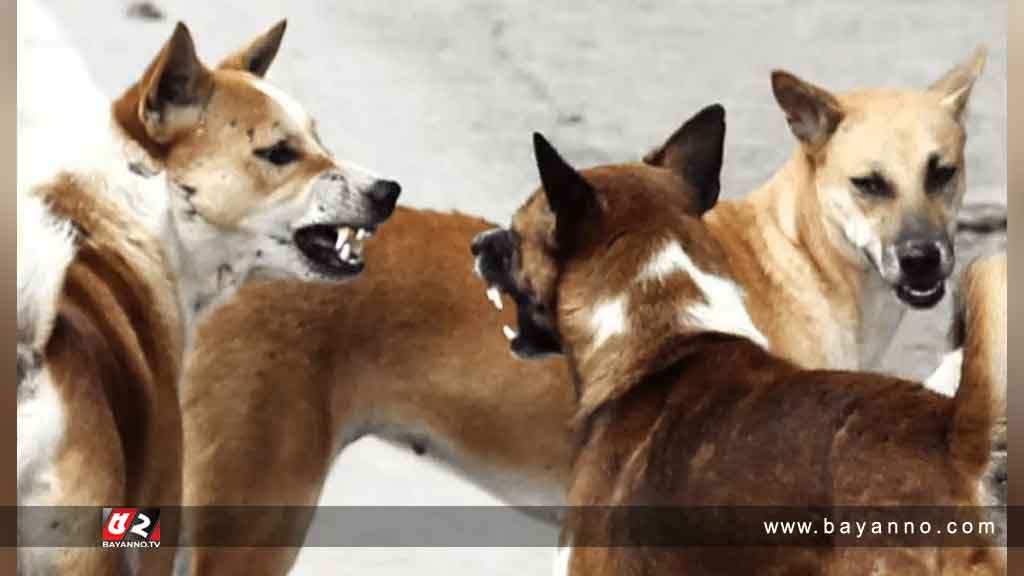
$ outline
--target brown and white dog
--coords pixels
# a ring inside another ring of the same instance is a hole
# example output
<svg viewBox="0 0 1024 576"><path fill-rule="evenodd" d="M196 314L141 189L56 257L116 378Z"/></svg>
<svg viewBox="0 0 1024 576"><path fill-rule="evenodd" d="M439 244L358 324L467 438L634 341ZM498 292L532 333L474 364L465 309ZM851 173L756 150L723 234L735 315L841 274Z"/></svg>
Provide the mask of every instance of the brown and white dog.
<svg viewBox="0 0 1024 576"><path fill-rule="evenodd" d="M495 323L516 325L513 307L490 311L461 247L492 225L464 215L399 209L389 230L366 248L373 267L345 288L277 282L247 286L200 328L184 391L185 434L190 450L186 457L186 501L192 505L314 505L336 454L364 434L382 436L436 457L512 505L563 504L574 441L568 422L574 410L573 393L561 359L526 364L512 357ZM775 93L802 140L791 160L766 185L742 200L718 202L706 217L737 265L737 282L757 298L749 303L754 326L769 340L773 351L807 367L857 367L872 362L889 341L904 308L897 297L936 299L952 255L944 244L964 192L964 108L985 56L981 52L948 72L928 90L868 90L834 96L784 74L775 75ZM251 554L233 550L198 551L194 573L284 573L296 551L261 549ZM705 154L721 153L724 127L711 110L683 128L646 160L652 163L677 164L702 141ZM940 256L938 266L915 266L914 251L926 238ZM233 528L242 542L260 542L268 528L247 522ZM716 204L718 175L706 187L705 207ZM829 122L809 131L819 110L829 110ZM901 251L912 270L903 277L897 268ZM552 346L540 337L527 345L541 351ZM847 214L861 235L844 233ZM867 252L853 242L867 238ZM880 177L886 190L873 189Z"/></svg>
<svg viewBox="0 0 1024 576"><path fill-rule="evenodd" d="M25 506L178 506L181 501L182 432L178 390L183 358L196 318L254 274L318 281L349 279L362 269L361 241L392 213L399 191L398 185L336 161L318 140L313 121L292 98L261 80L279 47L285 25L283 21L212 69L199 62L189 30L180 22L142 77L109 107L111 134L96 134L95 149L110 152L104 164L66 171L18 195L17 348L18 504ZM143 551L131 555L87 545L99 540L98 516L27 514L19 525L19 541L35 543L73 542L80 546L66 549L28 548L21 550L19 572L53 574L166 574L171 570L173 550ZM163 544L175 546L173 526L163 526Z"/></svg>
<svg viewBox="0 0 1024 576"><path fill-rule="evenodd" d="M985 502L983 476L988 465L992 430L1005 409L1005 256L970 268L966 284L966 337L963 382L953 399L928 390L917 383L864 372L807 370L775 354L746 311L756 286L738 287L735 260L715 227L704 222L706 189L686 171L641 164L604 166L577 172L539 135L534 135L535 149L542 186L517 213L510 228L492 231L474 246L482 279L512 297L519 310L520 330L510 347L519 354L541 342L567 356L579 402L574 419L581 433L568 491L568 504L575 507L724 506L978 506ZM1005 569L996 548L897 548L864 552L853 549L608 547L617 538L651 532L643 516L578 512L566 514L556 574L1002 574ZM704 159L689 155L679 163L698 174ZM976 509L964 516L980 524L986 518Z"/></svg>

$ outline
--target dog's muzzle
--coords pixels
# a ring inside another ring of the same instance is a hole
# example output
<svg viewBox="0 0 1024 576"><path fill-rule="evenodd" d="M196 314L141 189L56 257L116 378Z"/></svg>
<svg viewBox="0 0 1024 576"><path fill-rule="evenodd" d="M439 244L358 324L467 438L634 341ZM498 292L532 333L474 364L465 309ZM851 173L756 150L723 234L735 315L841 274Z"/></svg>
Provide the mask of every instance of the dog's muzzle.
<svg viewBox="0 0 1024 576"><path fill-rule="evenodd" d="M540 304L519 289L514 282L520 240L517 234L510 230L497 228L480 233L472 242L470 248L475 260L476 273L487 283L487 297L499 311L503 309L502 294L507 294L516 304L517 329L504 324L501 331L509 341L511 353L520 358L537 358L561 353L561 345L556 332L543 312Z"/></svg>
<svg viewBox="0 0 1024 576"><path fill-rule="evenodd" d="M331 170L321 174L314 183L313 194L317 209L313 217L294 231L293 238L296 246L316 270L328 277L346 277L360 273L365 265L362 256L363 241L373 235L378 225L384 222L394 212L401 188L397 182L381 179L375 179L355 189L339 171Z"/></svg>
<svg viewBox="0 0 1024 576"><path fill-rule="evenodd" d="M491 286L496 286L506 291L512 288L512 269L515 255L518 245L518 240L512 231L499 228L495 228L481 233L476 236L470 246L471 254L475 257L477 274Z"/></svg>
<svg viewBox="0 0 1024 576"><path fill-rule="evenodd" d="M945 294L945 281L952 272L955 260L952 244L948 240L920 239L911 239L896 244L895 255L900 269L900 279L895 287L898 298L916 308L930 308L939 302Z"/></svg>

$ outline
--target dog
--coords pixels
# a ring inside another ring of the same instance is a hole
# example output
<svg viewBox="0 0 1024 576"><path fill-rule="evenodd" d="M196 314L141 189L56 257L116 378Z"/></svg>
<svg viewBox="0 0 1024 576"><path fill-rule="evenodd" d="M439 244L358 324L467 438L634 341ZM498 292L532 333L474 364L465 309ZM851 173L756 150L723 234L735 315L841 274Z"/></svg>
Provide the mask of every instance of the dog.
<svg viewBox="0 0 1024 576"><path fill-rule="evenodd" d="M400 185L336 160L319 141L313 120L293 98L262 79L278 50L285 28L284 20L211 69L198 60L190 31L180 22L140 79L109 107L110 135L97 135L94 147L111 155L98 165L68 169L18 195L17 346L18 506L177 506L181 504L182 428L178 390L184 356L194 323L251 277L265 276L327 282L351 279L363 269L362 242L394 211ZM174 551L166 549L125 554L98 548L99 518L38 512L18 523L20 543L72 543L63 549L25 548L19 553L19 573L168 574ZM163 523L162 542L172 548L177 540L174 523Z"/></svg>
<svg viewBox="0 0 1024 576"><path fill-rule="evenodd" d="M579 399L573 421L581 432L568 491L570 508L564 522L555 574L1004 574L1001 556L982 538L974 548L896 548L866 551L846 548L659 548L644 537L678 537L658 522L612 512L594 513L583 507L708 506L978 506L986 501L982 479L988 465L992 431L1005 409L1005 255L972 267L967 273L966 340L962 385L952 399L915 383L866 372L808 370L774 353L745 305L757 298L738 281L737 263L707 217L707 182L691 173L715 174L720 164L689 155L665 165L611 165L577 171L538 133L534 142L541 187L514 216L510 228L491 231L473 246L483 281L510 296L518 309L519 331L509 348L520 355L540 347L566 355ZM974 509L964 517L980 524L984 515ZM701 521L690 529L698 533L711 529Z"/></svg>
<svg viewBox="0 0 1024 576"><path fill-rule="evenodd" d="M568 422L575 408L571 387L560 357L525 364L510 356L499 323L514 338L517 312L494 289L486 299L474 293L479 285L460 248L494 225L466 215L399 209L388 232L366 248L375 268L344 288L281 282L247 286L200 328L184 386L184 419L187 445L196 446L186 456L186 501L191 505L314 505L334 458L348 445L364 435L377 435L434 457L512 505L543 506L563 504L575 439ZM733 255L748 266L737 280L763 302L750 316L775 351L808 367L853 367L869 363L890 338L904 305L866 257L836 230L842 214L821 210L810 175L805 175L806 145L801 142L791 161L770 182L741 201L718 201L718 179L709 182L704 202ZM963 192L963 119L970 90L984 60L983 50L949 71L928 90L862 91L850 96L839 139L823 145L843 148L844 166L851 170L855 155L888 164L887 173L923 173L935 139L956 163L948 210L935 210L938 229L951 226ZM254 567L284 574L295 558L295 548L228 549L195 551L196 573L245 573ZM708 144L705 154L720 154L725 130L714 109L685 125L647 156L645 162L672 162L700 141ZM938 198L925 195L921 185L901 185L898 198L874 202L845 191L854 204L906 218ZM808 109L793 104L807 85L785 74L774 92L788 115ZM260 542L267 530L256 522L237 522L228 529L242 542ZM300 542L309 518L296 518L291 540ZM538 337L528 343L540 355L555 345ZM880 153L898 145L906 157L896 158ZM797 233L797 223L816 232L811 238ZM847 103L847 96L829 96L822 101ZM896 110L899 123L890 119L899 99L907 104ZM854 144L847 132L866 131ZM317 422L317 426L294 426L292 422ZM897 242L885 241L892 256ZM838 154L819 154L828 163ZM488 310L488 298L501 308Z"/></svg>

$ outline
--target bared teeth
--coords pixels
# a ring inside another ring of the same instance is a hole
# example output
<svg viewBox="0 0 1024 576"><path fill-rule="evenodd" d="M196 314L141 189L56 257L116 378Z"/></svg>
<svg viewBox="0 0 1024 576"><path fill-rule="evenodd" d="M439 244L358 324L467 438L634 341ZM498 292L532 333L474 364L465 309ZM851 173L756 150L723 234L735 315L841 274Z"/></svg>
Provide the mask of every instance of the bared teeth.
<svg viewBox="0 0 1024 576"><path fill-rule="evenodd" d="M345 226L341 226L337 228L337 237L335 245L335 249L340 259L352 263L357 263L361 256L363 245L362 240L370 236L370 232L364 229L355 229Z"/></svg>
<svg viewBox="0 0 1024 576"><path fill-rule="evenodd" d="M486 292L487 297L490 301L499 311L503 309L503 305L499 289L494 286L490 286Z"/></svg>
<svg viewBox="0 0 1024 576"><path fill-rule="evenodd" d="M509 340L513 340L517 337L517 333L514 329L507 325L502 325L502 331L505 337Z"/></svg>
<svg viewBox="0 0 1024 576"><path fill-rule="evenodd" d="M335 247L336 251L341 251L343 247L346 243L352 231L349 227L339 227L337 230L337 237Z"/></svg>

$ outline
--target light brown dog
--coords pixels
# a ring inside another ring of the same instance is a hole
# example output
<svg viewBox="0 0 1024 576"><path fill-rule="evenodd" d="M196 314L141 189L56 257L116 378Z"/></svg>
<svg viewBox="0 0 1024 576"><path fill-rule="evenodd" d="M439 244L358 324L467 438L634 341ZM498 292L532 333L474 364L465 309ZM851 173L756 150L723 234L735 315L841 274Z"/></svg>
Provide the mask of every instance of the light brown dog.
<svg viewBox="0 0 1024 576"><path fill-rule="evenodd" d="M18 503L23 506L178 506L181 501L182 430L178 391L182 360L194 320L255 273L311 280L333 280L351 277L362 269L361 240L393 211L399 186L340 164L319 144L312 121L295 101L260 79L276 54L285 26L284 21L212 69L198 60L190 33L181 23L142 76L110 107L112 135L97 135L96 148L110 150L105 164L62 173L18 196ZM26 512L19 524L19 541L37 546L71 543L76 548L24 548L19 555L19 574L168 574L174 550L108 550L99 548L99 508L94 514ZM167 548L176 545L176 524L165 522L160 534Z"/></svg>
<svg viewBox="0 0 1024 576"><path fill-rule="evenodd" d="M186 465L186 501L192 504L314 504L335 455L360 435L382 435L436 457L513 505L563 503L574 439L567 422L574 409L572 390L560 360L524 364L510 356L495 324L516 325L510 306L497 312L487 306L462 247L489 225L462 215L400 209L392 226L366 248L374 267L345 288L278 283L247 288L201 328L185 391ZM938 295L952 254L943 243L965 191L963 108L984 59L981 53L949 71L928 90L875 90L835 96L782 73L774 76L774 91L801 142L790 161L768 183L742 200L717 202L717 176L706 185L707 220L735 263L737 281L754 296L748 303L754 326L769 340L773 351L808 367L856 367L873 362L888 343L903 312L897 291L921 304ZM196 573L284 572L293 560L295 550L259 551L254 557L233 549L196 553ZM920 246L925 237L940 255L939 267L913 267L928 287L915 297L893 273L899 247ZM691 125L647 157L653 163L683 162L681 153L699 139L720 150L725 127L714 123ZM261 542L262 527L242 523L232 528L241 542ZM845 222L859 222L852 239L867 238L870 250L862 250L844 233ZM552 343L522 339L542 353ZM830 122L818 126L811 120L823 109ZM888 279L874 266L886 260ZM889 254L875 263L866 253Z"/></svg>
<svg viewBox="0 0 1024 576"><path fill-rule="evenodd" d="M539 134L534 138L542 188L516 213L511 227L490 232L474 246L481 277L517 302L521 333L509 346L521 353L540 332L568 358L579 400L575 420L583 434L574 461L567 502L574 507L566 516L556 574L588 575L733 574L1005 574L999 552L981 537L970 547L906 547L864 551L848 548L650 547L678 536L665 518L608 511L637 507L708 507L978 506L986 502L982 479L988 465L992 432L1005 410L1005 256L970 268L966 283L966 339L962 384L953 399L914 383L871 373L807 370L770 352L767 341L747 318L745 303L753 299L736 285L730 253L718 240L717 229L703 222L702 182L668 166L618 165L575 171ZM684 532L703 538L716 526L694 509ZM974 527L982 526L985 515L977 507L961 515ZM685 165L693 169L702 159L689 156Z"/></svg>

